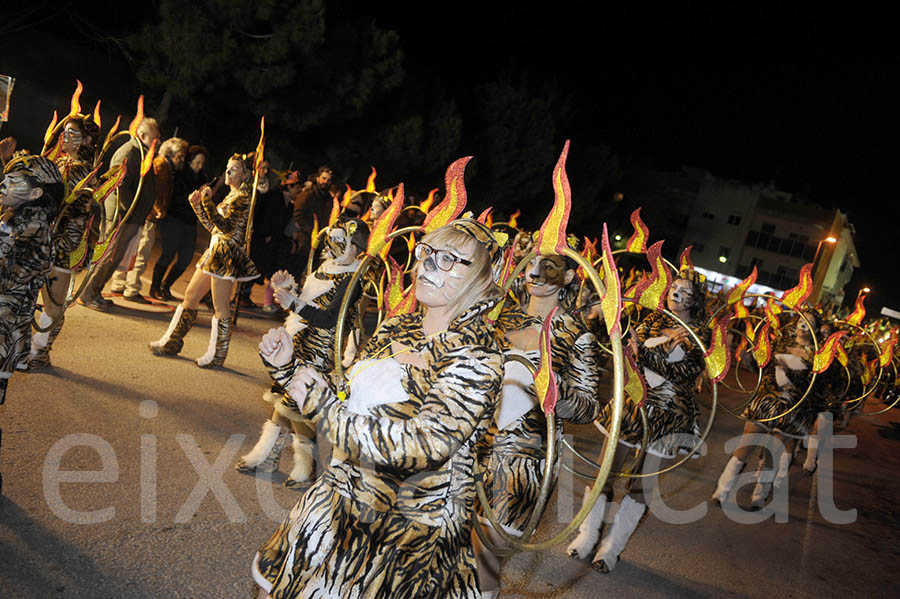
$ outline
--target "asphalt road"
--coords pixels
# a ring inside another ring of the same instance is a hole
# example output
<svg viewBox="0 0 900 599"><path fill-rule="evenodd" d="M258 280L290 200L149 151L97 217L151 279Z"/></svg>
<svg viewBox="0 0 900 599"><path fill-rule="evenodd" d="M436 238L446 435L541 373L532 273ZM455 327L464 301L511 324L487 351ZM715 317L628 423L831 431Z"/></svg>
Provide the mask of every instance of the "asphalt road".
<svg viewBox="0 0 900 599"><path fill-rule="evenodd" d="M163 334L171 311L167 306L143 307L120 300L108 315L73 306L52 355L53 367L39 373L14 375L2 419L4 495L0 500L0 597L246 598L251 594L250 565L253 554L300 495L280 485L291 465L288 452L274 481L236 473L233 462L254 443L268 412L260 397L268 381L255 350L260 336L275 322L258 315L241 317L224 370L201 370L191 360L206 351L210 313L202 311L180 358L152 357L145 344ZM900 431L897 414L855 419L843 434L857 438L856 448L835 449L833 477L821 466L816 477L804 476L797 462L792 469L784 509L759 524L741 524L707 500L728 457L722 446L742 428L736 418L720 412L709 439L707 455L660 478L662 497L670 509L702 511L692 522L672 525L653 513L644 518L612 574L602 574L564 555L565 544L537 553L520 553L506 560L503 571L503 598L660 597L875 597L893 594L893 566L900 537L900 485L896 477ZM578 507L584 484L564 472L537 535L540 540L561 529ZM856 511L849 524L833 523L824 517L818 492L833 480L836 508ZM595 435L590 427L567 428L585 447ZM738 405L741 397L729 392L721 396L727 405ZM738 493L738 504L748 505L749 486Z"/></svg>

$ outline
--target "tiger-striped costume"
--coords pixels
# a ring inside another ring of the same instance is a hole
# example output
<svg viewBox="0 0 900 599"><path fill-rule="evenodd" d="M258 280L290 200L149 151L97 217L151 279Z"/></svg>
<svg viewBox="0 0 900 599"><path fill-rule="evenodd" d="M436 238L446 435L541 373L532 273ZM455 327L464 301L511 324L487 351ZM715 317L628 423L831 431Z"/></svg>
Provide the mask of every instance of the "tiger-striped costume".
<svg viewBox="0 0 900 599"><path fill-rule="evenodd" d="M200 203L194 206L199 222L212 234L209 248L205 251L197 263L196 268L215 277L240 281L247 281L260 277L256 267L245 251L245 234L249 216L251 198L244 189L238 191L232 190L218 206L214 205L211 198L204 194Z"/></svg>
<svg viewBox="0 0 900 599"><path fill-rule="evenodd" d="M544 413L539 404L535 406L511 423L500 429L496 418L483 442L479 444L479 451L486 452L485 487L498 520L510 531L521 532L532 513L540 491L546 455L546 422ZM557 311L551 322L551 347L553 368L557 378L559 396L556 406L557 426L557 447L562 439L562 419L581 424L591 423L600 412L599 390L600 372L597 340L570 313ZM538 318L529 316L516 307L504 308L496 325L498 340L506 353L512 349L505 333L533 327L539 329L542 323ZM504 400L520 384L508 378L504 382ZM538 368L539 351L528 351L525 356ZM526 391L534 398L533 384ZM558 462L553 471L554 478L558 470Z"/></svg>
<svg viewBox="0 0 900 599"><path fill-rule="evenodd" d="M83 191L69 204L60 206L61 216L56 229L53 233L53 242L55 255L53 268L66 272L72 272L75 265L70 264L70 257L72 252L77 249L83 238L89 225L92 198L90 191ZM56 162L62 176L67 198L78 183L90 175L91 170L89 164L77 159L70 158L62 153ZM84 255L89 256L90 252L86 251Z"/></svg>
<svg viewBox="0 0 900 599"><path fill-rule="evenodd" d="M805 347L807 354L802 360L806 369L796 370L781 365L774 357L779 354L786 354L791 346L795 345L795 341L782 339L775 344L772 358L764 369L759 389L743 413L743 417L755 420L770 418L784 413L796 404L808 387L811 375L812 353L811 347ZM810 433L818 412L815 405L807 398L791 412L775 420L759 423L763 427L793 435L806 435ZM780 384L778 378L783 378Z"/></svg>
<svg viewBox="0 0 900 599"><path fill-rule="evenodd" d="M288 517L254 559L254 578L277 599L365 597L371 599L476 599L480 597L471 542L471 519L476 501L473 472L477 440L485 434L494 414L502 379L502 354L482 316L495 302L487 300L472 307L455 320L447 330L427 338L422 333L422 312L387 319L366 346L362 359L373 357L370 370L376 371L390 363L400 370L403 395L397 402L372 406L367 415L351 412L350 404L380 390L371 387L351 388L347 402L337 401L334 390L315 387L298 407L302 416L316 421L334 446L335 459L294 507ZM411 348L425 358L425 368L383 360L384 350L395 342ZM290 365L284 369L271 368L276 379L286 384Z"/></svg>
<svg viewBox="0 0 900 599"><path fill-rule="evenodd" d="M647 380L646 408L649 427L648 452L666 458L674 458L679 451L690 451L700 438L699 409L695 400L695 384L705 367L703 353L690 337L671 350L668 342L650 348L645 345L647 341L663 336L662 330L680 326L675 320L662 312L654 311L649 313L635 329L639 348L637 360ZM643 436L643 426L637 406L630 402L625 408L622 418L620 442L627 446L640 447ZM611 406L607 405L595 425L604 432L608 431ZM706 345L709 341L709 330L698 324L690 324L691 328Z"/></svg>
<svg viewBox="0 0 900 599"><path fill-rule="evenodd" d="M57 212L56 200L46 195L13 209L5 209L0 219L0 406L4 402L8 380L27 350L37 295L47 280L54 257L54 249L51 239L52 224Z"/></svg>
<svg viewBox="0 0 900 599"><path fill-rule="evenodd" d="M308 305L301 309L299 314L291 313L285 321L285 327L292 335L295 364L312 367L324 374L330 373L334 368L334 339L340 304L351 278L359 265L358 260L346 266L337 264L332 260L326 260L306 279L300 296ZM272 394L264 397L275 402L275 406L279 413L292 420L302 420L296 403L276 382L271 389ZM348 321L352 322L356 304L355 297L351 303L351 309L348 313ZM359 297L359 286L354 296Z"/></svg>

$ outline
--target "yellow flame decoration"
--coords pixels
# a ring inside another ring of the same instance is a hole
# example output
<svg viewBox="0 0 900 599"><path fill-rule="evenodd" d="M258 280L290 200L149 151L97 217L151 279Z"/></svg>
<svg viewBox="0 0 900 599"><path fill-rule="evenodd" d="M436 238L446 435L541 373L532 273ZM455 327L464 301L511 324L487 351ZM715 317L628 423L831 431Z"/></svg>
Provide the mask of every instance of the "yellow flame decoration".
<svg viewBox="0 0 900 599"><path fill-rule="evenodd" d="M811 274L812 264L806 264L801 269L798 285L783 294L782 299L785 306L790 309L796 309L804 303L811 293L813 284Z"/></svg>
<svg viewBox="0 0 900 599"><path fill-rule="evenodd" d="M553 415L558 396L555 373L552 368L552 356L550 338L550 323L558 307L555 307L543 322L539 340L540 350L540 363L534 378L535 392L542 409L546 415Z"/></svg>
<svg viewBox="0 0 900 599"><path fill-rule="evenodd" d="M848 333L845 331L838 331L829 336L827 340L821 346L814 356L813 363L813 372L818 374L823 372L828 369L836 355L836 348L840 338Z"/></svg>
<svg viewBox="0 0 900 599"><path fill-rule="evenodd" d="M609 241L606 223L604 222L602 240L603 264L605 292L601 300L601 310L603 314L606 327L610 335L617 334L620 330L620 320L622 309L621 285Z"/></svg>
<svg viewBox="0 0 900 599"><path fill-rule="evenodd" d="M626 347L624 353L626 358L625 363L625 383L624 390L627 395L635 406L640 407L646 399L646 384L633 355L630 349Z"/></svg>
<svg viewBox="0 0 900 599"><path fill-rule="evenodd" d="M760 368L763 368L768 363L771 358L771 354L770 335L771 325L767 322L758 334L757 337L757 342L753 349L753 353L755 360Z"/></svg>
<svg viewBox="0 0 900 599"><path fill-rule="evenodd" d="M367 180L365 191L368 192L376 192L375 180L377 175L377 172L374 166L371 166L371 173Z"/></svg>
<svg viewBox="0 0 900 599"><path fill-rule="evenodd" d="M56 110L54 110L52 119L44 135L44 146L51 144L53 132L57 124L58 120L58 115Z"/></svg>
<svg viewBox="0 0 900 599"><path fill-rule="evenodd" d="M647 249L647 241L649 238L649 229L642 220L640 216L641 207L639 207L631 214L630 219L634 229L633 233L626 244L626 250L631 253L644 253Z"/></svg>
<svg viewBox="0 0 900 599"><path fill-rule="evenodd" d="M319 243L319 229L318 216L315 214L313 214L313 228L311 233L311 237L310 241L311 249L314 250L318 247Z"/></svg>
<svg viewBox="0 0 900 599"><path fill-rule="evenodd" d="M858 296L854 311L846 320L849 324L856 326L860 325L866 314L866 310L864 304L867 294L863 293Z"/></svg>
<svg viewBox="0 0 900 599"><path fill-rule="evenodd" d="M74 116L80 114L81 110L80 101L80 97L82 93L83 89L83 85L80 81L76 79L76 88L71 98L70 105L70 111L69 116Z"/></svg>
<svg viewBox="0 0 900 599"><path fill-rule="evenodd" d="M142 161L140 170L140 174L143 178L150 170L152 166L156 150L159 143L159 139L154 139L150 147L146 153Z"/></svg>
<svg viewBox="0 0 900 599"><path fill-rule="evenodd" d="M129 133L134 137L138 136L137 135L137 130L140 124L144 118L144 96L140 95L137 102L137 109L136 114L134 118L131 122L128 128Z"/></svg>
<svg viewBox="0 0 900 599"><path fill-rule="evenodd" d="M566 231L571 208L571 191L565 167L570 142L567 140L553 172L554 203L550 213L541 227L535 245L535 250L541 255L560 253L567 247Z"/></svg>
<svg viewBox="0 0 900 599"><path fill-rule="evenodd" d="M99 203L104 201L121 183L127 171L127 159L121 163L116 171L110 171L107 175L107 179L101 186L94 190L92 197L93 201Z"/></svg>
<svg viewBox="0 0 900 599"><path fill-rule="evenodd" d="M467 156L457 160L448 167L445 176L445 195L443 199L433 210L429 211L423 223L424 232L429 233L447 224L464 211L467 200L467 195L464 182L465 168L467 164L473 157Z"/></svg>
<svg viewBox="0 0 900 599"><path fill-rule="evenodd" d="M714 322L710 344L708 349L704 356L706 363L708 376L712 382L717 383L724 379L728 372L730 366L731 358L727 342L727 330L729 318L724 318L719 322Z"/></svg>
<svg viewBox="0 0 900 599"><path fill-rule="evenodd" d="M95 104L95 108L93 112L93 120L98 128L102 127L101 121L100 110L101 101L99 98ZM96 142L98 140L95 140L95 144Z"/></svg>
<svg viewBox="0 0 900 599"><path fill-rule="evenodd" d="M404 187L402 182L399 186L397 195L378 219L375 223L370 234L367 250L367 254L373 257L379 255L386 244L386 237L393 228L395 222L402 210L404 199Z"/></svg>
<svg viewBox="0 0 900 599"><path fill-rule="evenodd" d="M521 213L521 211L517 209L510 217L508 221L508 225L512 228L516 228L517 226L517 220Z"/></svg>

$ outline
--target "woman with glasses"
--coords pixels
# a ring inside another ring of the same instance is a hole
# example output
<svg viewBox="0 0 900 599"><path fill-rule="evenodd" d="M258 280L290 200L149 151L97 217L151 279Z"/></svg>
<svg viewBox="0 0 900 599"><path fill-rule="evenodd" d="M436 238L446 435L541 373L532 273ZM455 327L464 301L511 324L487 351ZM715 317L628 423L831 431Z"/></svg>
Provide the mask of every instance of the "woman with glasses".
<svg viewBox="0 0 900 599"><path fill-rule="evenodd" d="M282 599L290 597L339 597L451 599L479 597L474 555L470 538L475 492L473 473L477 440L484 435L493 417L502 378L502 356L483 317L496 303L499 293L492 274L500 268L501 251L487 227L463 218L425 236L416 251L415 292L421 310L385 320L339 387L311 368L297 368L286 330L272 330L261 342L261 354L275 377L282 380L301 414L313 421L333 445L332 463L292 509L288 518L258 552L253 563L254 578L263 590L260 595Z"/></svg>
<svg viewBox="0 0 900 599"><path fill-rule="evenodd" d="M208 351L195 362L203 368L222 366L227 355L233 324L231 300L237 282L251 280L259 276L259 272L247 254L245 248L245 236L250 210L250 184L252 169L244 156L235 154L228 160L224 183L230 188L230 192L218 206L213 203L211 190L207 185L191 193L189 201L200 222L211 234L210 246L199 259L185 293L185 298L177 308L168 328L160 339L149 344L152 352L157 355L177 355L183 347L183 338L194 324L201 299L211 291L214 308Z"/></svg>

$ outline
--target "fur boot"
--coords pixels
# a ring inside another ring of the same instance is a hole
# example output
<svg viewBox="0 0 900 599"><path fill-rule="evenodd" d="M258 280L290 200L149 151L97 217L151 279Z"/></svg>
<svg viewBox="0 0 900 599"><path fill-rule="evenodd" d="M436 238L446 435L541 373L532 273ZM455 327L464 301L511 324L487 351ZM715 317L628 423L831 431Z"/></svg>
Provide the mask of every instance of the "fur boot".
<svg viewBox="0 0 900 599"><path fill-rule="evenodd" d="M720 505L724 504L735 485L738 476L744 468L744 462L733 456L732 456L726 466L719 478L716 489L712 497L712 501Z"/></svg>
<svg viewBox="0 0 900 599"><path fill-rule="evenodd" d="M268 419L263 425L260 437L251 451L239 459L235 466L238 471L245 472L273 472L278 469L278 465L280 454L287 441L288 434L277 424Z"/></svg>
<svg viewBox="0 0 900 599"><path fill-rule="evenodd" d="M233 317L220 319L214 316L211 323L210 338L209 345L206 353L195 361L200 368L206 368L222 366L227 355L233 327Z"/></svg>
<svg viewBox="0 0 900 599"><path fill-rule="evenodd" d="M579 527L579 531L576 537L569 545L567 549L567 554L576 559L585 559L596 546L599 539L602 527L607 498L605 494L601 494L588 515ZM582 506L586 504L591 489L586 485L583 497Z"/></svg>
<svg viewBox="0 0 900 599"><path fill-rule="evenodd" d="M284 485L290 488L295 488L303 486L311 479L314 473L315 456L315 444L304 436L296 433L291 433L294 464L288 478L284 481Z"/></svg>
<svg viewBox="0 0 900 599"><path fill-rule="evenodd" d="M604 537L593 559L592 564L595 569L605 573L613 570L618 560L618 556L624 549L639 523L646 509L644 504L634 500L627 494L623 499L612 523Z"/></svg>
<svg viewBox="0 0 900 599"><path fill-rule="evenodd" d="M160 339L149 344L151 351L157 355L176 355L182 350L184 336L187 334L193 325L197 315L197 309L186 309L180 304L176 309L168 328L164 334Z"/></svg>

